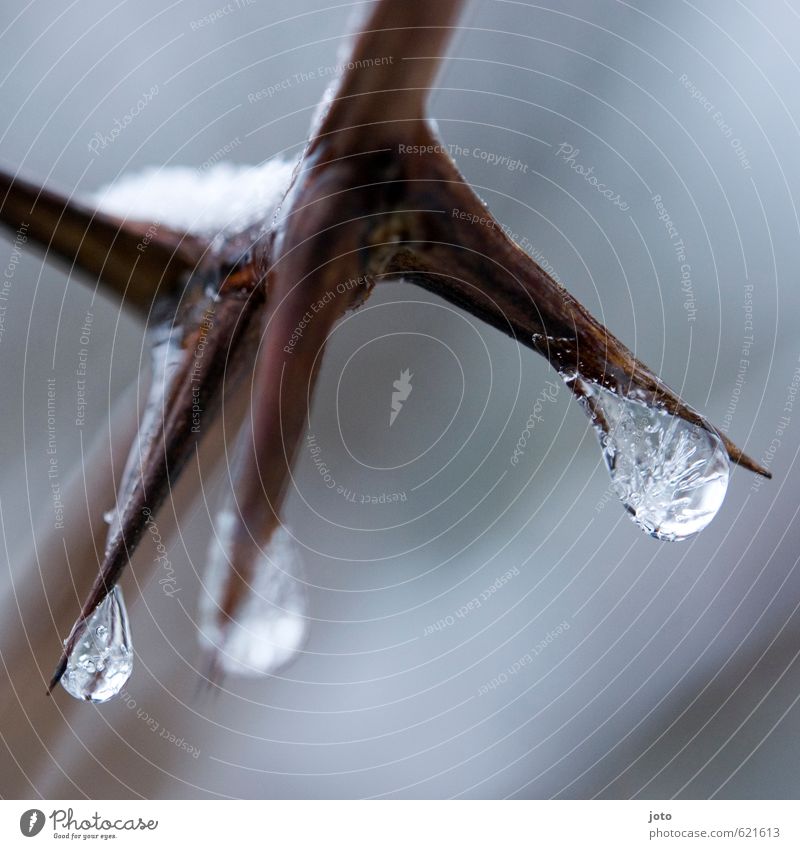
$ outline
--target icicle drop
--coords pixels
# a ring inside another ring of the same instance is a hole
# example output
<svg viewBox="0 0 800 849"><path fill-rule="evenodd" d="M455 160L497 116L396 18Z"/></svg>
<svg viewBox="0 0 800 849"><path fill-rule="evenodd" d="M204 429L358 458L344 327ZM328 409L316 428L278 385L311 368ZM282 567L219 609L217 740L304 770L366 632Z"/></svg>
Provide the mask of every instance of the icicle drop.
<svg viewBox="0 0 800 849"><path fill-rule="evenodd" d="M565 380L575 388L597 431L614 490L638 525L647 533L659 539L670 541L687 539L705 528L718 512L725 497L729 476L729 459L721 439L712 429L691 423L661 408L630 397L625 397L595 383L573 376Z"/></svg>
<svg viewBox="0 0 800 849"><path fill-rule="evenodd" d="M133 667L133 651L127 613L121 590L115 586L87 620L85 630L69 656L66 670L61 679L61 684L68 693L79 700L95 702L104 702L118 694L129 678Z"/></svg>
<svg viewBox="0 0 800 849"><path fill-rule="evenodd" d="M235 516L226 510L218 518L199 610L201 642L214 653L217 663L225 672L243 675L271 674L292 660L303 646L308 631L306 594L302 578L302 564L298 545L282 526L277 529L248 574L242 571L242 564L231 563L230 556ZM247 594L230 620L220 610L231 570L237 570L246 578L249 585Z"/></svg>

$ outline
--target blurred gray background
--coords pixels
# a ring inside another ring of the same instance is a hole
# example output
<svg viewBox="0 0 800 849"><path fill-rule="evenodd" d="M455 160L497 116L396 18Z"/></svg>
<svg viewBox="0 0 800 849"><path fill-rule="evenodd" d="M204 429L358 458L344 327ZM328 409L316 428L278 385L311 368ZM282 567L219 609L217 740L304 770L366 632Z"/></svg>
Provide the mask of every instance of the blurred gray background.
<svg viewBox="0 0 800 849"><path fill-rule="evenodd" d="M800 787L798 496L799 407L789 406L800 352L798 332L800 69L800 6L795 2L523 2L472 0L430 106L445 142L520 160L513 171L471 154L455 161L501 221L646 363L776 475L769 483L736 469L718 519L691 543L667 544L644 537L607 493L608 481L589 422L563 389L546 409L516 467L509 458L551 373L545 361L422 291L401 283L384 286L334 333L309 426L337 483L357 494L354 502L324 487L309 453L302 450L287 517L304 544L313 620L310 640L301 659L272 680L228 681L221 695L199 693L194 607L214 510L225 479L209 471L206 488L170 545L180 599L166 597L154 575L137 603L128 591L138 660L126 701L83 707L59 692L52 717L18 700L13 681L46 676L56 658L49 651L30 668L8 669L0 725L0 793L6 797L630 797L797 797ZM75 3L56 8L41 1L0 10L0 162L65 190L87 194L120 176L152 164L202 165L226 150L230 161L252 163L300 149L344 33L352 6L308 0ZM56 379L58 456L63 475L81 464L81 443L108 426L108 408L139 374L143 328L28 249L14 266L0 346L2 561L0 588L7 602L0 649L45 610L13 610L24 572L34 526L53 524L48 476L47 380ZM74 373L87 309L94 315L88 360L86 424L75 427ZM614 206L558 157L566 143L629 207ZM413 372L413 390L393 428L387 428L393 382L404 368ZM156 87L148 105L99 153L89 147ZM652 198L659 194L686 249L682 261ZM362 505L360 497L404 492L405 501ZM4 236L0 266L17 262ZM268 97L247 95L291 80Z"/></svg>

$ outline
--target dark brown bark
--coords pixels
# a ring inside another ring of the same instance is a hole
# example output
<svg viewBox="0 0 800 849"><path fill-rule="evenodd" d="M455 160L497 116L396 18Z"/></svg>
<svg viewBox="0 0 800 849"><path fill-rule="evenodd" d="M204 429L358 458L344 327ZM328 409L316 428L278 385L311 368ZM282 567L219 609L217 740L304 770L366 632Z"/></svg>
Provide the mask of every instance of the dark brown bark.
<svg viewBox="0 0 800 849"><path fill-rule="evenodd" d="M204 278L195 281L179 307L175 318L164 323L156 332L162 335L172 335L180 349L174 369L165 374L155 364L154 381L163 381L163 395L147 410L141 425L141 456L135 455L131 473L123 479L118 498L119 526L108 542L99 572L67 640L50 684L51 691L64 673L70 653L84 632L86 621L119 580L143 534L148 516L157 513L217 413L224 384L231 387L253 363L247 352L254 347L258 323L254 320L263 306L263 289L244 283L255 279L251 266L247 265L222 281L218 294L208 296ZM156 394L161 394L161 387L156 383Z"/></svg>
<svg viewBox="0 0 800 849"><path fill-rule="evenodd" d="M112 291L132 310L147 314L158 296L172 294L203 259L207 246L195 238L174 232L153 222L125 222L86 206L48 188L42 187L0 169L0 223L13 232L21 232L50 257L101 281L104 289Z"/></svg>
<svg viewBox="0 0 800 849"><path fill-rule="evenodd" d="M262 549L278 526L294 458L305 423L327 337L338 318L367 297L375 281L399 276L432 291L546 357L562 375L581 374L585 379L663 407L690 422L711 427L508 237L456 169L425 117L425 102L461 5L460 0L412 3L401 0L380 0L354 40L349 70L339 79L272 227L238 268L228 267L250 237L241 233L210 259L203 246L178 234L162 233L143 263L133 256L142 229L79 208L48 192L6 180L3 221L13 227L25 215L33 220L35 238L124 295L125 301L143 309L192 273L202 282L209 273L226 280L204 366L204 395L211 410L229 357L245 362L244 348L256 348L254 332L261 331L250 418L239 437L235 472L237 525L230 545L231 572L219 612L223 622L235 618ZM67 644L67 653L93 609L117 581L144 527L143 509L156 510L197 441L190 430L192 346L202 299L195 302L189 299L178 314L186 355L166 399L163 414L124 514L123 523ZM768 478L770 473L723 436L733 462ZM52 682L63 673L66 652Z"/></svg>

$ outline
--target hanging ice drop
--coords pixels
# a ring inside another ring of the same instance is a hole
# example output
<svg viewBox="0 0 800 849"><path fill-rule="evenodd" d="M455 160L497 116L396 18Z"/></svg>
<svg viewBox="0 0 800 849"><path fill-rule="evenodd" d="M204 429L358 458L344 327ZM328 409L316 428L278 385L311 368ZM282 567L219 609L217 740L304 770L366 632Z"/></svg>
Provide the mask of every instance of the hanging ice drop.
<svg viewBox="0 0 800 849"><path fill-rule="evenodd" d="M133 651L127 613L120 588L116 585L87 620L85 629L69 657L66 670L61 679L61 684L68 693L80 701L104 702L118 694L131 675L133 664Z"/></svg>
<svg viewBox="0 0 800 849"><path fill-rule="evenodd" d="M277 527L263 552L259 552L252 569L245 572L245 564L231 563L232 539L235 517L225 510L218 518L207 571L199 604L200 638L202 643L213 651L218 664L225 672L243 675L271 674L294 658L304 644L308 629L306 614L307 603L304 584L301 577L302 565L297 544L285 528ZM246 596L231 619L222 613L221 608L232 569L248 584Z"/></svg>
<svg viewBox="0 0 800 849"><path fill-rule="evenodd" d="M576 390L597 431L614 490L638 525L647 533L660 539L671 541L687 539L705 528L720 509L726 493L729 476L729 459L720 437L710 428L688 422L662 408L631 397L627 397L579 377L571 377L566 380Z"/></svg>

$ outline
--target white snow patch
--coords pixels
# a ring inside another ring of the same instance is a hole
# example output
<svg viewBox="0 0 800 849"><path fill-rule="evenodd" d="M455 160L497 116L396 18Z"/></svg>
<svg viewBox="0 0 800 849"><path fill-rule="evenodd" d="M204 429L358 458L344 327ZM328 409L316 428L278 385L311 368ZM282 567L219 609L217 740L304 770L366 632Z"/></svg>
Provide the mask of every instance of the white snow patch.
<svg viewBox="0 0 800 849"><path fill-rule="evenodd" d="M89 198L101 211L130 220L157 222L167 227L206 237L231 234L269 223L270 218L289 185L295 161L275 158L257 166L220 163L204 170L184 166L149 168L141 172L122 176Z"/></svg>

